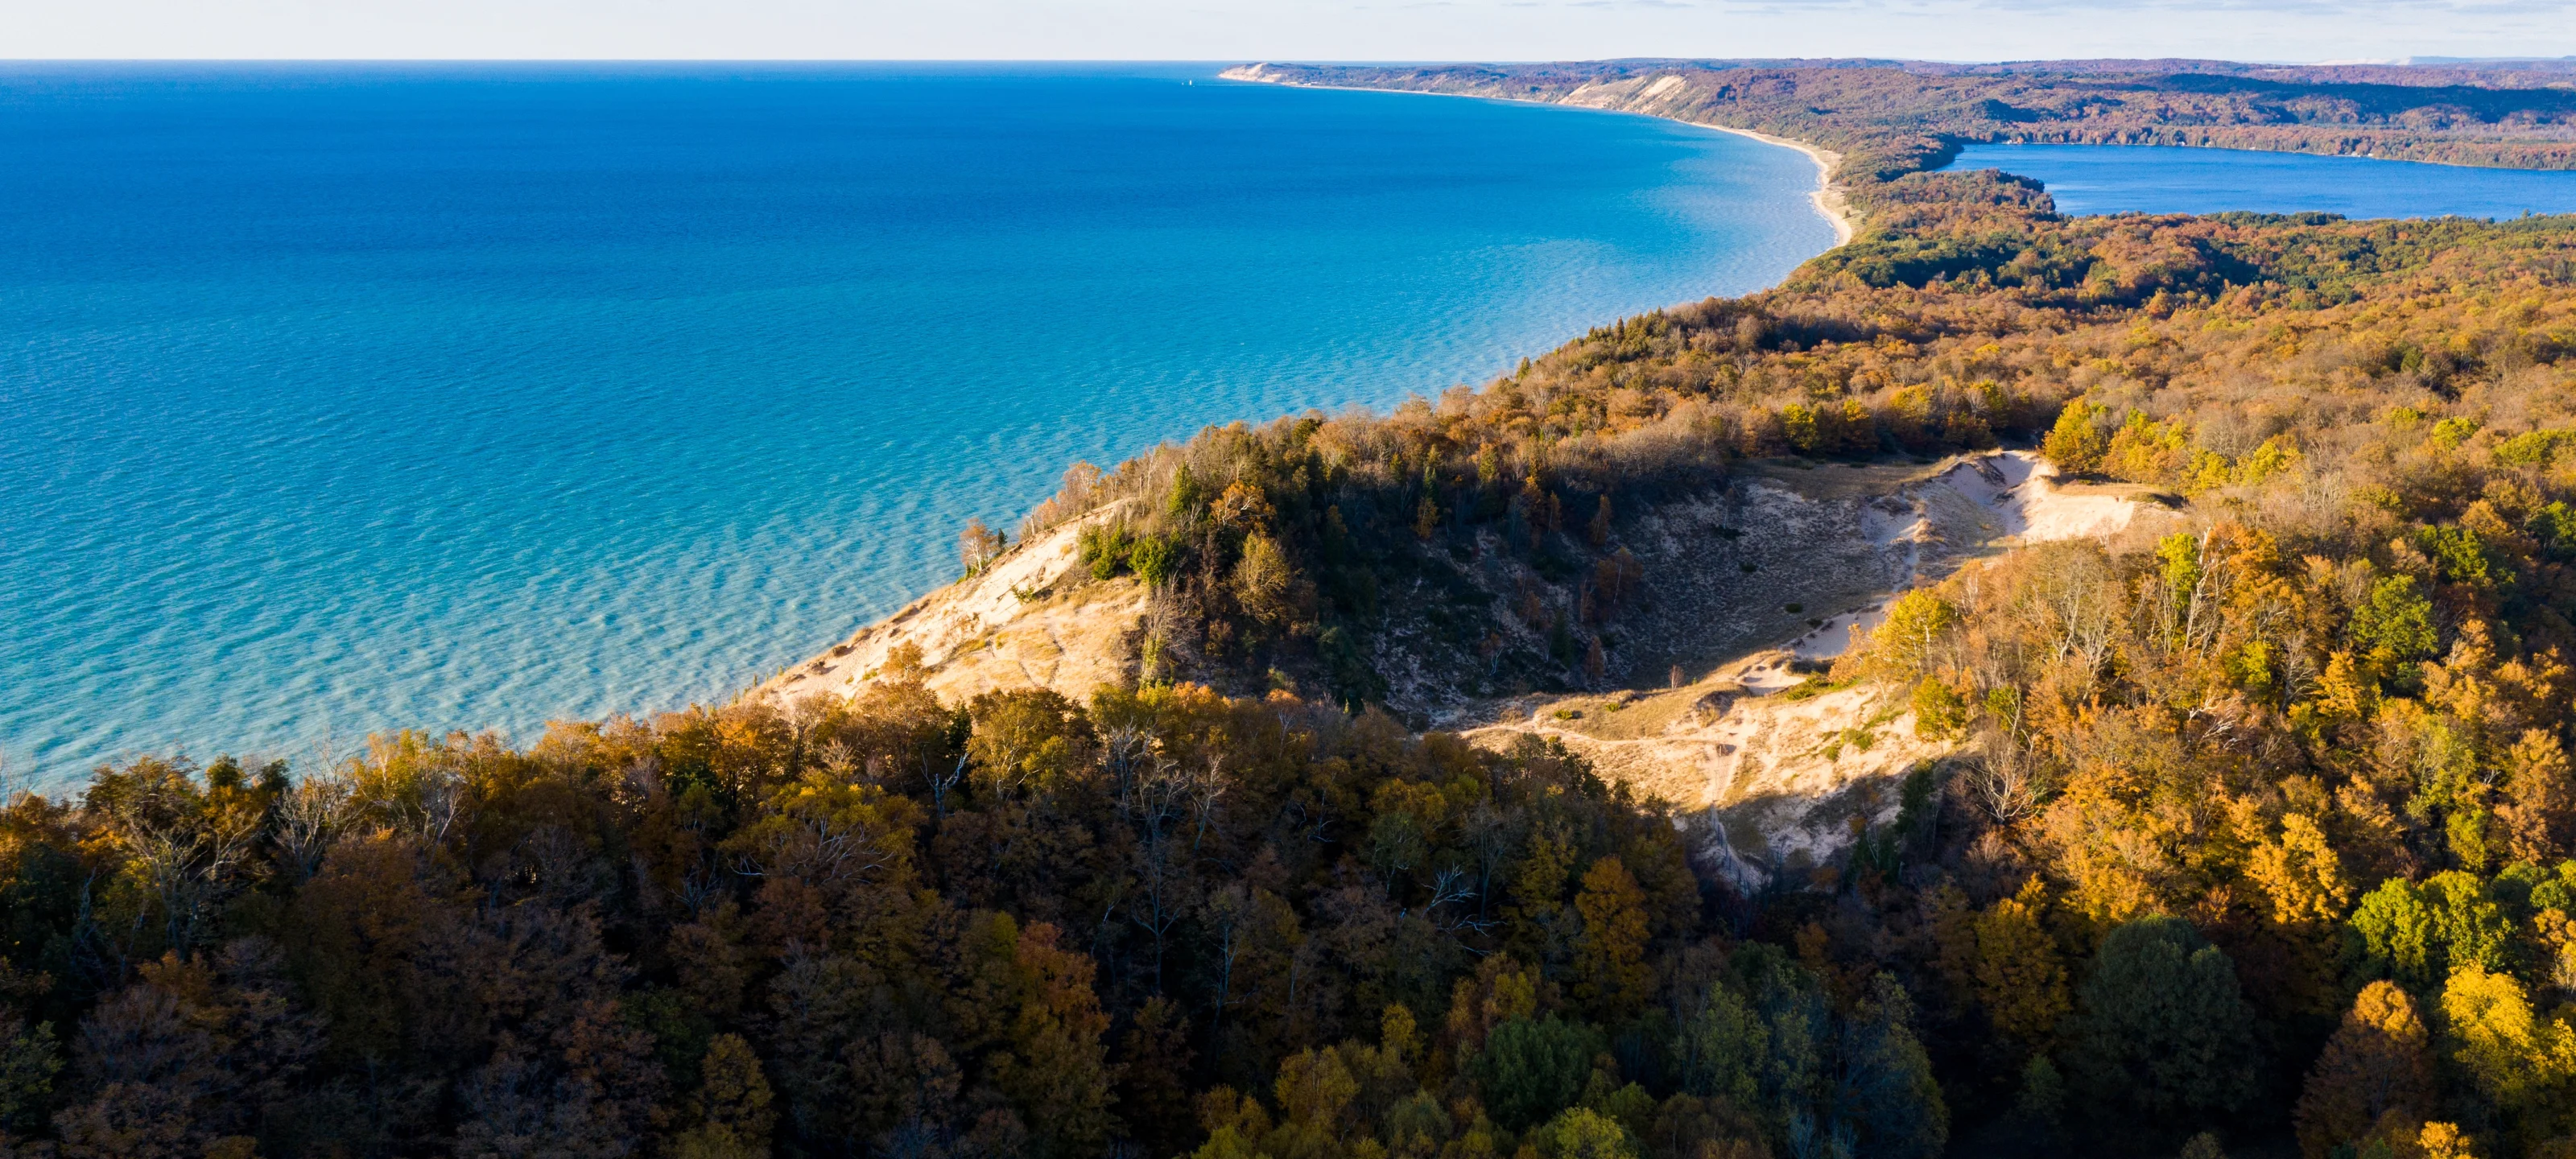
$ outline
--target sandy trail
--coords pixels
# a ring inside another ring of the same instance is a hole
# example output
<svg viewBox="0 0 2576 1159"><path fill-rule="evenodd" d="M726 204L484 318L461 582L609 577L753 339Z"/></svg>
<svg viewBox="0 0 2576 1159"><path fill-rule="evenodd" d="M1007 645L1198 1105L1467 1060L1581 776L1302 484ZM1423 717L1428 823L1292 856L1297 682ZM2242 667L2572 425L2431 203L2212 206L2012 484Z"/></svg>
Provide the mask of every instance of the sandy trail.
<svg viewBox="0 0 2576 1159"><path fill-rule="evenodd" d="M2130 488L2061 483L2047 463L2027 451L1958 457L1861 508L1856 531L1882 554L1885 573L1902 582L1868 602L1812 621L1809 630L1774 647L1746 654L1679 688L1650 693L1518 698L1464 734L1487 747L1506 748L1519 733L1559 739L1609 777L1665 799L1709 821L1702 853L1740 888L1752 890L1825 864L1863 831L1894 823L1901 807L1899 787L1916 768L1956 752L1956 743L1917 738L1904 691L1863 684L1781 697L1875 629L1892 597L2021 545L2084 537L2109 539L2150 522L2178 518Z"/></svg>

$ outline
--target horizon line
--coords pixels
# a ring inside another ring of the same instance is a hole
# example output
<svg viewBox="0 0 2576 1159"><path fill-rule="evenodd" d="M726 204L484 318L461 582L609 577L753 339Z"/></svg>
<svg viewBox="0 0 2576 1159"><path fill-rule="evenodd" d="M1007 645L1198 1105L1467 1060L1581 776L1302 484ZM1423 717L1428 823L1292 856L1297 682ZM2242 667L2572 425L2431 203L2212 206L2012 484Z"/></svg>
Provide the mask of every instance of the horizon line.
<svg viewBox="0 0 2576 1159"><path fill-rule="evenodd" d="M2286 67L2456 68L2506 64L2576 64L2576 56L2432 56L2373 59L2339 58L2311 60L2185 56L2080 56L1991 59L1849 55L1812 56L1619 56L1528 58L1477 57L1417 58L1022 56L968 57L908 56L863 57L373 56L68 56L0 57L0 68L26 65L207 64L564 65L597 64L737 65L988 64L1209 65L1263 63L1335 66L1413 66L1659 63L1690 64L1709 62L1924 64L1952 66L2134 63L2141 64L2202 63Z"/></svg>

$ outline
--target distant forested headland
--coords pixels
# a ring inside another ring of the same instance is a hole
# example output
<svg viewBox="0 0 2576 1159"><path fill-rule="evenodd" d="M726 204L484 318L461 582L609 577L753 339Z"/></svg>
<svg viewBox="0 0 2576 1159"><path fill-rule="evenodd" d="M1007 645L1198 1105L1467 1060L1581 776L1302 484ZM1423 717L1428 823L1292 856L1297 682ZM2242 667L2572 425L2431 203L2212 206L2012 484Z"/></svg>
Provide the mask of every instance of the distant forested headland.
<svg viewBox="0 0 2576 1159"><path fill-rule="evenodd" d="M2205 61L2081 61L1969 66L1882 60L1638 61L1377 68L1261 65L1268 80L1580 103L1624 84L1662 115L1793 138L1866 158L1842 175L1861 182L1928 167L1920 158L1966 142L2162 145L2260 149L2539 169L2576 168L2576 67L2563 62L2484 66L2267 66Z"/></svg>
<svg viewBox="0 0 2576 1159"><path fill-rule="evenodd" d="M142 758L0 811L0 1154L104 1156L1198 1156L1204 1159L1714 1159L2041 1154L2576 1155L2576 235L2576 220L2349 222L2322 216L2060 217L2043 190L2006 174L1925 171L1956 140L2172 134L2285 149L2339 134L2383 155L2566 165L2569 90L2555 73L2276 76L2262 68L2009 70L1627 64L1425 71L1276 70L1276 80L1579 97L1793 136L1833 148L1862 233L1772 290L1607 324L1493 382L1374 416L1304 416L1214 429L1103 472L1079 466L1018 537L1078 536L1077 589L1141 591L1149 602L1131 679L1082 698L1023 688L942 703L917 652L894 656L860 693L559 725L523 749L489 736L399 734L329 768ZM1863 749L1897 726L1946 746L1860 814L1847 852L1750 886L1710 870L1710 822L1615 784L1555 743L1479 748L1396 715L1437 699L1666 684L1647 620L1680 577L1640 566L1641 519L1728 487L1753 463L1923 462L2011 443L2172 505L2187 527L2136 545L2075 540L2021 550L1902 596L1859 648L1781 697L1868 686L1889 706L1830 740ZM985 568L1003 542L978 528L967 563Z"/></svg>

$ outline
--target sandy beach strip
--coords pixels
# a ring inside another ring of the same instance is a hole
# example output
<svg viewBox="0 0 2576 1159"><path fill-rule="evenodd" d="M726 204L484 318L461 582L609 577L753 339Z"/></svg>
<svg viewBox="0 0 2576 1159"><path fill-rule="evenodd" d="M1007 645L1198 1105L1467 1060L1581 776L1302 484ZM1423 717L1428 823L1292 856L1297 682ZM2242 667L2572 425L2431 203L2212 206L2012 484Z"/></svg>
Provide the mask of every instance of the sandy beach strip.
<svg viewBox="0 0 2576 1159"><path fill-rule="evenodd" d="M1690 124L1751 138L1770 144L1795 149L1807 155L1818 166L1818 185L1810 194L1811 201L1819 213L1827 219L1836 232L1836 247L1848 243L1857 235L1857 216L1850 208L1841 188L1833 180L1833 174L1843 158L1841 154L1797 139L1786 138L1751 130L1671 118L1679 123Z"/></svg>
<svg viewBox="0 0 2576 1159"><path fill-rule="evenodd" d="M1633 108L1568 99L1546 100L1472 93L1451 93L1430 90L1317 84L1272 75L1265 63L1230 67L1219 74L1219 79L1328 90L1442 96L1595 109L1655 117L1686 125L1738 135L1803 152L1818 165L1818 185L1810 194L1811 203L1835 230L1837 247L1850 242L1856 235L1859 218L1832 177L1842 155L1807 142L1725 125L1688 120ZM1681 78L1670 75L1651 81L1641 79L1628 84L1646 90L1660 89L1662 81L1677 81Z"/></svg>

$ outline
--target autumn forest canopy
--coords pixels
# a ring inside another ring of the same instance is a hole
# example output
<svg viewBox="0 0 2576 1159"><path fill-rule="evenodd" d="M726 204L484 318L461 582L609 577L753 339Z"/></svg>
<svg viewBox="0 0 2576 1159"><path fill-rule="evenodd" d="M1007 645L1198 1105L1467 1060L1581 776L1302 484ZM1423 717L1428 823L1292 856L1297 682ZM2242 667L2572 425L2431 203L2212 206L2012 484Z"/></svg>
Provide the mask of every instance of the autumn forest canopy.
<svg viewBox="0 0 2576 1159"><path fill-rule="evenodd" d="M1105 471L1078 466L1018 539L1082 518L1083 577L1151 592L1136 680L1080 699L1032 689L943 703L904 654L858 694L557 725L523 748L489 735L390 734L333 767L142 757L0 810L0 1154L89 1157L1005 1157L1037 1159L1709 1159L2050 1154L2576 1157L2576 218L2351 222L2321 215L2067 218L2022 178L1927 170L1971 132L1922 108L2099 110L2143 131L2310 134L2337 115L2382 149L2566 165L2569 89L2493 77L2337 79L1729 66L1690 70L1680 115L1823 140L1863 231L1772 290L1607 324L1493 382L1375 415L1310 415L1211 430ZM2165 499L2181 529L2135 541L2051 543L1975 564L1892 603L1886 623L1809 687L1872 687L1949 753L1883 788L1900 807L1829 862L1783 866L1760 885L1718 871L1711 818L1637 795L1548 742L1482 749L1388 710L1390 671L1430 672L1475 696L1651 683L1632 627L1663 581L1625 543L1642 513L1723 487L1750 462L1922 462L2010 445ZM1647 75L1626 66L1300 74L1401 87L1546 86ZM1498 554L1532 578L1497 596L1467 578Z"/></svg>

